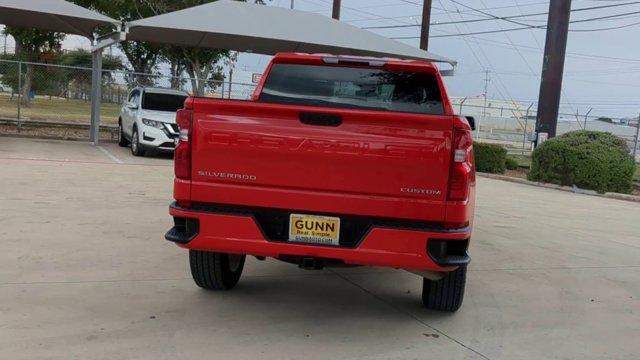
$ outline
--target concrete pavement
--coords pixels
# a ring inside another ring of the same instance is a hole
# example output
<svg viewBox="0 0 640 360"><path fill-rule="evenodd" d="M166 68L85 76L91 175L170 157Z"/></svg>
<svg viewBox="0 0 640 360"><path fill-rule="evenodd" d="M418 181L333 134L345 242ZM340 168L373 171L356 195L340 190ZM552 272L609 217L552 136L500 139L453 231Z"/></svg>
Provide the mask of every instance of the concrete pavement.
<svg viewBox="0 0 640 360"><path fill-rule="evenodd" d="M637 203L586 196L483 178L479 179L477 216L466 297L461 311L452 315L424 310L420 303L420 278L399 270L372 268L335 269L311 273L280 262L249 259L239 286L229 293L212 293L199 290L190 279L186 252L163 240L163 234L172 224L166 208L171 199L172 163L166 158L133 158L126 150L109 143L97 149L84 143L35 140L0 137L0 359L195 359L200 358L275 359L637 359L640 351L640 207Z"/></svg>

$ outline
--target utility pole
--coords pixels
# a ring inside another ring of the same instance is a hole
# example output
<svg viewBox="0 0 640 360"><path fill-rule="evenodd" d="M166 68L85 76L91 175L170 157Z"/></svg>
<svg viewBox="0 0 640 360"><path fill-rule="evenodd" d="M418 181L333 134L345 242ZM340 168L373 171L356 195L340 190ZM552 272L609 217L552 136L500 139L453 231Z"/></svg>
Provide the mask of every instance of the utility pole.
<svg viewBox="0 0 640 360"><path fill-rule="evenodd" d="M571 5L571 0L552 0L550 1L542 71L536 123L536 133L539 138L541 133L546 134L541 137L547 136L550 138L555 136L556 132L560 100L566 51ZM538 145L538 139L536 139L536 145Z"/></svg>
<svg viewBox="0 0 640 360"><path fill-rule="evenodd" d="M338 20L340 19L341 4L341 0L333 0L332 18Z"/></svg>
<svg viewBox="0 0 640 360"><path fill-rule="evenodd" d="M490 81L489 75L490 71L487 69L488 70L484 70L485 74L485 80L483 96L484 100L483 110L482 117L482 123L484 123L486 119L487 99L488 85ZM476 124L476 139L479 139L480 133L480 124Z"/></svg>
<svg viewBox="0 0 640 360"><path fill-rule="evenodd" d="M423 8L421 24L421 28L420 47L423 50L428 50L429 36L430 24L430 20L432 4L432 0L423 0Z"/></svg>

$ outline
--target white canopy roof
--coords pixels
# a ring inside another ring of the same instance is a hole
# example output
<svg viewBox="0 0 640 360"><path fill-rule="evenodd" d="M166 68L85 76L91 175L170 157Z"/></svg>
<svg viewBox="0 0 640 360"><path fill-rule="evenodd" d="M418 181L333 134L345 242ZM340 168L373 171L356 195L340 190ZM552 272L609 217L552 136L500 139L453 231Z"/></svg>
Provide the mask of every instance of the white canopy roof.
<svg viewBox="0 0 640 360"><path fill-rule="evenodd" d="M63 0L0 0L0 24L30 28L34 28L87 36L92 37L93 30L98 26L103 25L112 25L117 26L119 22L99 13L68 2Z"/></svg>
<svg viewBox="0 0 640 360"><path fill-rule="evenodd" d="M271 55L280 52L328 53L344 55L370 56L428 60L436 62L445 62L455 66L455 61L442 57L333 19L321 15L271 6L267 6L228 0L222 0L211 3L128 23L129 30L127 40L137 40L193 47L218 48Z"/></svg>

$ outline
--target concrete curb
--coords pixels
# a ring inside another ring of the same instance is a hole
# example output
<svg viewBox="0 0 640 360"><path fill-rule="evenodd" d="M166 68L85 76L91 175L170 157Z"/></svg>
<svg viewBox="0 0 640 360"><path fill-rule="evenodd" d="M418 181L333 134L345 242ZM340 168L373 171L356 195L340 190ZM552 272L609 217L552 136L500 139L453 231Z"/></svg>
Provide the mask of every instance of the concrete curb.
<svg viewBox="0 0 640 360"><path fill-rule="evenodd" d="M53 140L67 141L80 142L85 142L89 143L88 139L68 137L63 136L41 135L16 134L8 134L0 133L0 137L6 137L19 138L30 139ZM117 143L117 140L105 139L100 139L100 143Z"/></svg>
<svg viewBox="0 0 640 360"><path fill-rule="evenodd" d="M14 119L10 119L0 118L0 125L13 125L17 126L19 124L24 127L57 127L90 130L90 124L67 122L44 121L34 120L25 120L19 121ZM100 131L114 131L118 129L118 125L113 125L104 124L100 125Z"/></svg>
<svg viewBox="0 0 640 360"><path fill-rule="evenodd" d="M504 175L485 173L478 172L477 174L482 177L499 180L539 187L552 189L574 193L620 200L636 202L640 203L640 196L616 193L612 193L610 192L602 194L592 190L581 189L576 187L560 186L562 185L535 182L520 178L512 177Z"/></svg>

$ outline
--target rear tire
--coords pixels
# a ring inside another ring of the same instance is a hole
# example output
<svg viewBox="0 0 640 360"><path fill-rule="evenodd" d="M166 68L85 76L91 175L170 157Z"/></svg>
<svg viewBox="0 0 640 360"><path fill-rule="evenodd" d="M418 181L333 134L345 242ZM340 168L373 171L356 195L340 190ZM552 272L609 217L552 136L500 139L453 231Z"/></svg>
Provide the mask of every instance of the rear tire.
<svg viewBox="0 0 640 360"><path fill-rule="evenodd" d="M238 282L242 273L246 256L233 254L221 253L193 250L189 250L189 256L191 272L193 278L196 284L200 287L207 290L231 290Z"/></svg>
<svg viewBox="0 0 640 360"><path fill-rule="evenodd" d="M118 145L121 147L126 147L129 145L129 141L125 138L123 131L123 129L122 124L121 119L118 124Z"/></svg>
<svg viewBox="0 0 640 360"><path fill-rule="evenodd" d="M131 143L131 151L134 156L142 156L144 155L144 151L139 141L139 133L137 127L134 127L132 132Z"/></svg>
<svg viewBox="0 0 640 360"><path fill-rule="evenodd" d="M456 312L461 306L463 302L466 280L467 265L459 267L454 271L447 273L442 279L435 281L424 278L423 283L422 301L425 307L429 309L446 312Z"/></svg>

